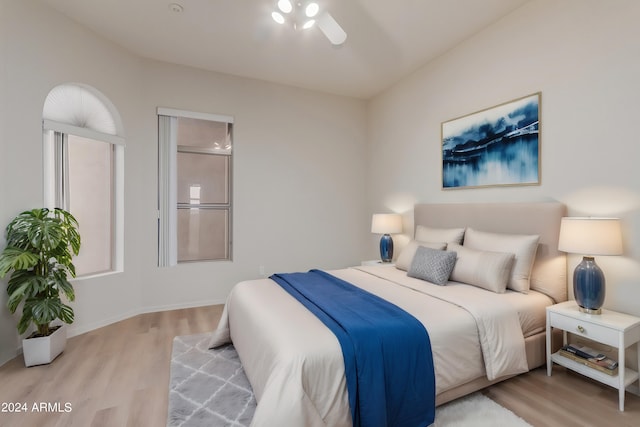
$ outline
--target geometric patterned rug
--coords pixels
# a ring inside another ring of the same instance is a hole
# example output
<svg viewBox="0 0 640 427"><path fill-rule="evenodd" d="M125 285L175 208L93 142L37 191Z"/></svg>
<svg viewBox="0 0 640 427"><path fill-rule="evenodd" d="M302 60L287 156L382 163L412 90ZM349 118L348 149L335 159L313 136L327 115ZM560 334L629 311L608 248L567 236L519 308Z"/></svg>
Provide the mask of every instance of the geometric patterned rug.
<svg viewBox="0 0 640 427"><path fill-rule="evenodd" d="M237 354L232 344L212 350L207 349L212 334L206 333L196 335L180 336L174 337L170 375L169 403L167 427L249 427L256 407L256 401ZM437 407L434 427L532 427L507 409L480 393L478 392Z"/></svg>
<svg viewBox="0 0 640 427"><path fill-rule="evenodd" d="M256 405L256 401L237 354L232 345L225 346L214 350L207 349L211 333L174 337L170 370L169 405L167 427L196 427L209 426L248 427L252 420Z"/></svg>

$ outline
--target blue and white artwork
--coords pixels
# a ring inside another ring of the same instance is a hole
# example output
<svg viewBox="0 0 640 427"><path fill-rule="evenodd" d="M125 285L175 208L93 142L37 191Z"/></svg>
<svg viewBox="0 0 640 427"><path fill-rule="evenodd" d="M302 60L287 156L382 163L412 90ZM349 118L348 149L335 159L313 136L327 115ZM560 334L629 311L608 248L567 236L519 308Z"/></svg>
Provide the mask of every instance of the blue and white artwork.
<svg viewBox="0 0 640 427"><path fill-rule="evenodd" d="M495 107L442 123L442 166L443 188L447 189L501 185L532 185L539 184L539 136L540 92Z"/></svg>

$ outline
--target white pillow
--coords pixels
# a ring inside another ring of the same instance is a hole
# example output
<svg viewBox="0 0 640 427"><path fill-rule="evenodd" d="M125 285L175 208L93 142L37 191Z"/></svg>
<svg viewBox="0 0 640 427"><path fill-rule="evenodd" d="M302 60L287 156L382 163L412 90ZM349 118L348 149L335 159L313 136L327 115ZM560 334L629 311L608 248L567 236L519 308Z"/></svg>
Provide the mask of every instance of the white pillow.
<svg viewBox="0 0 640 427"><path fill-rule="evenodd" d="M510 279L507 286L511 290L528 293L530 286L530 277L532 268L535 258L539 239L539 235L527 235L505 234L485 232L467 228L465 235L464 247L480 250L509 253L513 253L515 257Z"/></svg>
<svg viewBox="0 0 640 427"><path fill-rule="evenodd" d="M421 225L416 226L415 240L423 242L444 242L448 243L451 242L461 244L465 233L465 228L432 228Z"/></svg>
<svg viewBox="0 0 640 427"><path fill-rule="evenodd" d="M450 277L450 280L469 284L498 293L505 293L511 273L515 257L513 253L506 253L487 251L481 251L465 247L451 242L447 247L447 251L455 251L457 254L457 260Z"/></svg>
<svg viewBox="0 0 640 427"><path fill-rule="evenodd" d="M410 267L412 261L419 246L424 246L433 249L440 250L444 250L448 244L444 243L437 243L421 242L412 240L402 249L395 263L396 268L406 271L408 271Z"/></svg>

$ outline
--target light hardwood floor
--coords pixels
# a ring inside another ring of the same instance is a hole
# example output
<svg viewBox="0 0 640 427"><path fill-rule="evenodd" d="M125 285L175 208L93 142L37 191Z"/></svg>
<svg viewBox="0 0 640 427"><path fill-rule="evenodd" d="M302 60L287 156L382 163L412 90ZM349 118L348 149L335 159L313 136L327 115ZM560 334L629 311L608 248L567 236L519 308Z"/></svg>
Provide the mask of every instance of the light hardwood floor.
<svg viewBox="0 0 640 427"><path fill-rule="evenodd" d="M0 412L0 427L24 427L65 426L161 427L166 425L170 355L173 337L210 331L216 326L222 311L222 306L213 306L144 314L69 339L66 350L50 365L25 368L21 356L0 367L0 403L27 403L27 412L19 413ZM551 377L546 377L546 370L541 368L485 389L483 393L535 426L640 426L640 397L627 393L625 412L618 412L617 391L556 366ZM62 412L33 412L33 405L42 403L54 405L58 404ZM65 412L65 403L70 405L70 412Z"/></svg>

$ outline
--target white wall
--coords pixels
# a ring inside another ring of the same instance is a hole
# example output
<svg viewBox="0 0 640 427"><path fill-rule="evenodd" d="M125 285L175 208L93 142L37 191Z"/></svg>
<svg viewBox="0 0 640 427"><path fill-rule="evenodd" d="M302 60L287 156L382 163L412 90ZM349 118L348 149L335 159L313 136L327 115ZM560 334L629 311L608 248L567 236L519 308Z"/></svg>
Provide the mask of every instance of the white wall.
<svg viewBox="0 0 640 427"><path fill-rule="evenodd" d="M4 307L6 303L6 294L4 282L0 282L0 303L2 306L0 309L0 365L15 353L15 340L11 338L15 335L15 324L8 310ZM0 60L0 159L6 159L9 154L8 146L9 142L5 137L7 129L5 120L6 110L5 103L1 101L8 98L8 90L7 67L4 66L4 62ZM6 14L4 1L0 0L0 59L6 58L7 41L8 41L7 27L4 22L6 20L3 18ZM4 201L8 196L8 187L4 171L4 162L1 160L3 165L0 169L0 211L4 211ZM4 232L0 238L0 242L4 242ZM5 219L3 214L2 220ZM3 220L2 224L6 224Z"/></svg>
<svg viewBox="0 0 640 427"><path fill-rule="evenodd" d="M636 165L640 152L637 135L640 64L640 2L633 0L535 0L429 64L370 102L366 110L364 102L154 62L135 57L34 1L0 0L0 228L19 212L42 204L40 119L46 93L57 84L72 81L90 84L108 96L121 113L126 131L125 273L76 282L76 321L71 332L78 333L142 311L223 301L230 287L239 280L258 277L260 264L267 272L339 267L359 262L363 253L377 258L377 238L367 233L371 213L393 210L406 213L406 231L411 229L410 209L415 202L521 201L556 199L568 204L571 214L618 215L624 217L626 256L597 259L608 279L606 306L640 315L640 174ZM235 115L234 190L234 262L183 265L169 269L156 268L156 127L155 108L159 106ZM542 181L541 186L442 191L440 175L440 122L538 91L542 91ZM0 363L14 356L19 342L12 319L5 308L6 292L0 292Z"/></svg>
<svg viewBox="0 0 640 427"><path fill-rule="evenodd" d="M125 153L125 246L124 273L76 281L75 321L70 332L74 335L141 312L223 302L231 286L238 281L258 277L262 265L266 276L272 272L305 270L313 267L338 268L359 262L368 240L364 162L366 109L363 101L334 96L161 63L136 57L76 24L37 1L1 0L0 19L0 148L0 183L0 227L4 227L18 212L42 205L42 149L41 122L44 99L53 86L65 82L87 83L104 93L116 106L123 120L127 145ZM233 262L194 263L170 268L156 268L157 150L157 130L156 107L160 106L235 116L234 139L234 171ZM6 308L6 291L0 292L0 364L15 356L20 343L11 316ZM4 248L4 232L0 244ZM0 283L4 290L6 279Z"/></svg>
<svg viewBox="0 0 640 427"><path fill-rule="evenodd" d="M187 302L216 298L220 302L233 284L241 280L259 277L259 267L263 266L266 274L291 270L304 270L314 267L333 268L358 263L366 242L365 210L364 165L361 154L365 147L365 106L364 102L254 81L226 76L154 62L146 70L145 95L150 107L156 105L234 115L234 262L228 263L204 264L189 264L170 269L155 269L155 229L149 230L149 240L144 249L145 277L143 281L144 305L156 307L181 299ZM155 203L155 195L151 193L149 203ZM148 184L155 185L155 174Z"/></svg>
<svg viewBox="0 0 640 427"><path fill-rule="evenodd" d="M413 225L410 210L414 202L478 202L531 201L555 199L567 204L570 215L618 215L624 219L626 252L624 257L601 257L597 259L608 279L605 307L640 315L640 183L638 125L640 114L640 25L640 3L635 0L540 0L533 1L455 48L372 100L368 108L368 194L371 211L395 211L405 213L405 235L395 239L401 243L408 241ZM539 91L541 91L541 185L526 187L500 187L441 191L441 122ZM571 256L569 262L571 272L580 258ZM371 242L371 257L376 253Z"/></svg>

